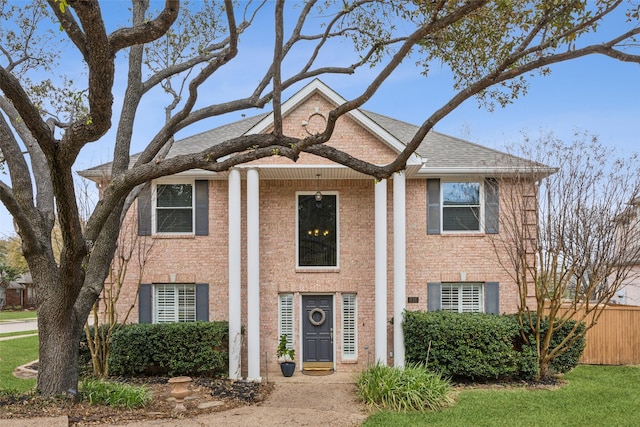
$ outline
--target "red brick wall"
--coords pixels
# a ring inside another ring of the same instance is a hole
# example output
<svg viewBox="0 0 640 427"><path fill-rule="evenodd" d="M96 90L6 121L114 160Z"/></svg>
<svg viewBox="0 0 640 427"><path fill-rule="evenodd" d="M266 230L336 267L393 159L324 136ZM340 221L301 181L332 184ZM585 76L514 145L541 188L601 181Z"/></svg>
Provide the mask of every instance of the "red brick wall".
<svg viewBox="0 0 640 427"><path fill-rule="evenodd" d="M339 202L339 268L327 270L296 269L296 191L317 191L317 180L311 174L308 180L260 180L260 294L261 354L268 353L269 370L277 370L275 352L278 342L278 293L294 293L295 333L300 334L300 295L306 293L334 293L335 309L335 350L337 369L342 371L361 370L366 366L368 353L374 363L374 178L354 180L321 180L319 189L324 192L337 191ZM422 179L406 179L407 219L407 297L419 297L418 303L406 304L409 310L427 310L427 282L461 281L461 272L466 273L466 281L500 281L500 311L513 313L517 305L517 288L498 264L490 238L482 234L426 235L426 181ZM177 283L209 283L210 320L227 319L228 303L228 238L227 181L212 180L209 187L209 236L157 236L145 238L154 246L141 278L139 269L134 265L129 266L126 286L119 303L119 311L123 312L134 303L138 283L168 283L173 273ZM357 156L380 164L393 159L393 152L349 118L342 118L331 143ZM357 323L358 361L341 361L341 293L357 293L358 319ZM300 124L318 109L322 112L327 111L328 103L317 95L289 114L285 121L287 135L302 136L305 131ZM388 320L393 316L393 184L388 181ZM242 322L246 325L246 183L242 181ZM298 164L326 164L330 162L311 156L302 156ZM288 160L277 157L261 160L255 164L293 164ZM389 351L393 350L392 327L387 324ZM135 322L138 316L136 307L128 321ZM136 219L136 213L133 209L129 218ZM297 355L303 354L297 342ZM242 363L246 368L246 351Z"/></svg>
<svg viewBox="0 0 640 427"><path fill-rule="evenodd" d="M294 327L299 334L300 293L335 293L336 359L340 370L361 369L367 361L367 346L373 358L374 340L374 184L372 180L322 181L320 187L322 192L337 191L339 203L339 267L328 272L305 268L296 268L296 191L316 191L316 180L260 180L260 235L261 349L262 354L267 351L272 370L277 368L274 355L277 344L278 293L294 293L296 314ZM517 304L517 289L498 264L489 238L483 234L426 235L426 182L422 180L407 180L407 297L416 296L420 302L406 305L409 310L427 310L427 283L435 281L461 281L460 272L466 273L466 281L500 281L500 311L513 313ZM173 272L178 283L210 283L210 320L226 319L228 306L227 181L210 181L210 236L156 237L146 238L153 243L152 255L146 265L142 283L168 283ZM358 361L341 364L340 318L341 312L341 293L357 293L358 315ZM393 190L388 182L388 319L393 316ZM242 193L243 218L242 279L243 323L246 323L246 245L245 184L243 180ZM121 311L132 304L137 282L137 268L129 265L129 282L120 301ZM389 326L389 350L393 350L392 335ZM129 321L138 321L136 309Z"/></svg>

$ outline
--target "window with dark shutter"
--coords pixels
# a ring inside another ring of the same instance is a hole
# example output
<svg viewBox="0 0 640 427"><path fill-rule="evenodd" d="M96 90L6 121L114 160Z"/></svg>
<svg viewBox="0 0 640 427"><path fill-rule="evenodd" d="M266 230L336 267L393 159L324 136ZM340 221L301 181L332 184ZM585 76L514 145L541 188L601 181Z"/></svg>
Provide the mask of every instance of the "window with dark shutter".
<svg viewBox="0 0 640 427"><path fill-rule="evenodd" d="M159 183L154 186L150 184L145 184L138 197L138 235L145 236L157 233L194 234L200 236L209 234L209 186L207 180L197 180L192 183Z"/></svg>
<svg viewBox="0 0 640 427"><path fill-rule="evenodd" d="M488 178L483 181L442 181L438 179L427 179L427 234L434 234L464 232L478 232L483 231L488 234L495 234L499 232L499 196L498 183L495 178Z"/></svg>
<svg viewBox="0 0 640 427"><path fill-rule="evenodd" d="M450 232L463 231L480 231L480 184L477 182L443 182L441 185L442 199L442 231Z"/></svg>
<svg viewBox="0 0 640 427"><path fill-rule="evenodd" d="M450 282L448 283L430 282L427 288L428 296L427 311L438 311L440 310L454 312L482 312L494 314L499 314L499 282L493 282L478 283L470 282Z"/></svg>
<svg viewBox="0 0 640 427"><path fill-rule="evenodd" d="M156 233L193 233L193 185L189 184L156 184L156 191L155 208L156 216L155 229Z"/></svg>

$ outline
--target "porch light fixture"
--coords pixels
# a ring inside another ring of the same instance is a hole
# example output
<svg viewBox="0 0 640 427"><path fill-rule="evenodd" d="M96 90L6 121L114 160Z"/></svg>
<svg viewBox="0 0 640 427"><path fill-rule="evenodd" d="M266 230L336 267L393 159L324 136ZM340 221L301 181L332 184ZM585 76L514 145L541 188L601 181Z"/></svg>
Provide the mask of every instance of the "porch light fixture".
<svg viewBox="0 0 640 427"><path fill-rule="evenodd" d="M319 189L319 181L321 174L316 174L317 180L317 191L315 194L315 200L317 204L317 205L321 203L323 196L320 190Z"/></svg>

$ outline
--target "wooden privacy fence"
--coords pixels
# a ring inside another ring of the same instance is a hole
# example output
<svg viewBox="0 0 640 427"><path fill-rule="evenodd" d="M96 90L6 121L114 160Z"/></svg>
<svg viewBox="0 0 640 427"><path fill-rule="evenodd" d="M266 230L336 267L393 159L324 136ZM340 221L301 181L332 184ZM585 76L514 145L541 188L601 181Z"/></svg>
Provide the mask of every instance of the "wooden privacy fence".
<svg viewBox="0 0 640 427"><path fill-rule="evenodd" d="M603 365L629 365L640 364L640 307L610 304L606 306L599 318L598 323L589 330L586 335L586 347L579 363Z"/></svg>

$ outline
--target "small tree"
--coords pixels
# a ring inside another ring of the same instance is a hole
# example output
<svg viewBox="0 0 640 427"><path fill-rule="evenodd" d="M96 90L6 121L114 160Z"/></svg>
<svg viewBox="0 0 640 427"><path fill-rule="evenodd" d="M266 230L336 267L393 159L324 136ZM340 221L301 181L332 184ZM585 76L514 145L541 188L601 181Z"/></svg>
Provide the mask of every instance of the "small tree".
<svg viewBox="0 0 640 427"><path fill-rule="evenodd" d="M93 375L104 378L109 376L109 365L108 361L111 347L111 336L127 322L130 314L135 306L141 281L147 263L151 258L153 246L153 240L146 237L138 235L136 226L130 218L123 223L108 280L104 284L101 298L96 301L89 316L93 321L93 328L90 327L89 322L85 323L84 331L92 359ZM121 318L118 313L117 306L124 285L132 265L137 267L135 274L137 278L137 287L134 299Z"/></svg>
<svg viewBox="0 0 640 427"><path fill-rule="evenodd" d="M550 376L549 364L595 325L605 306L616 294L633 273L628 260L640 256L638 217L628 215L630 202L640 196L640 175L637 155L625 158L616 157L614 150L603 147L596 138L576 133L574 142L567 144L549 133L536 141L525 138L522 144L511 148L515 153L538 162L524 170L522 165L503 177L510 185L501 186L501 231L493 239L494 247L503 266L517 284L519 292L519 317L522 324L531 329L536 344L540 378ZM570 318L587 324L582 330L578 322L558 345L552 345L552 336L565 325ZM545 315L554 320L547 328L543 326ZM547 164L560 164L558 169L547 168Z"/></svg>

